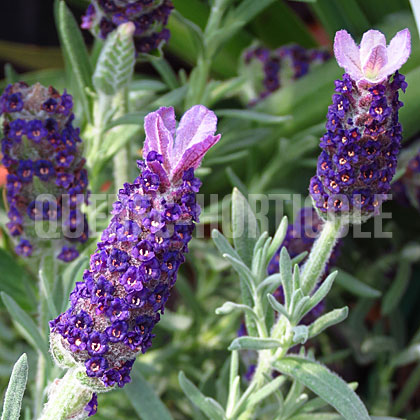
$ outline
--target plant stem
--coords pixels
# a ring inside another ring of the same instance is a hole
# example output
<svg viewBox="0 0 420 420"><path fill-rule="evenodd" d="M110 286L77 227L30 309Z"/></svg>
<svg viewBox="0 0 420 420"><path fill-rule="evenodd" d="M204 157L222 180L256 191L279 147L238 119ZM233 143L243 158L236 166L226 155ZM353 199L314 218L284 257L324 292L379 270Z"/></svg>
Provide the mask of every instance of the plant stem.
<svg viewBox="0 0 420 420"><path fill-rule="evenodd" d="M124 147L114 156L113 161L113 171L115 187L115 191L117 194L119 190L125 183L130 181L129 170L129 166L131 162L131 156L130 145L129 143ZM119 110L115 117L122 116L128 112L128 91L125 87L116 97L116 101L115 108ZM117 127L112 130L119 130L119 127Z"/></svg>
<svg viewBox="0 0 420 420"><path fill-rule="evenodd" d="M92 398L92 391L80 383L76 376L77 372L76 368L71 368L66 373L62 379L58 380L52 385L54 387L49 394L49 401L45 406L43 412L38 420L64 420L78 416L77 417L78 419L87 418L88 414L86 411L86 417L82 417L84 408Z"/></svg>
<svg viewBox="0 0 420 420"><path fill-rule="evenodd" d="M216 0L214 6L211 8L209 17L204 32L204 47L198 58L197 63L190 77L189 87L186 99L186 107L187 109L197 104L201 104L205 105L205 94L213 56L217 52L219 45L214 44L210 46L207 40L211 39L213 34L220 29L222 19L226 9L231 0Z"/></svg>
<svg viewBox="0 0 420 420"><path fill-rule="evenodd" d="M393 405L391 415L397 415L406 407L408 402L418 387L420 383L420 363L413 371L402 389Z"/></svg>
<svg viewBox="0 0 420 420"><path fill-rule="evenodd" d="M326 221L318 238L315 242L310 253L307 261L304 265L301 273L302 285L301 287L304 294L308 295L312 292L318 281L324 272L326 264L327 264L337 240L343 225L339 218L334 218L336 219Z"/></svg>

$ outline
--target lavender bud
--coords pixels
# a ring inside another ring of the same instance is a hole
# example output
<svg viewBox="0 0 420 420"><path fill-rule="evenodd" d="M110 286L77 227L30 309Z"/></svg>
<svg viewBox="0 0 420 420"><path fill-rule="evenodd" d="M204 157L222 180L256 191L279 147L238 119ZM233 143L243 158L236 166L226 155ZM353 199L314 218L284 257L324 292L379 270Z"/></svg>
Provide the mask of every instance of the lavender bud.
<svg viewBox="0 0 420 420"><path fill-rule="evenodd" d="M200 209L195 200L201 182L193 175L208 149L220 139L220 135L214 137L217 121L215 114L202 106L195 106L186 112L177 129L173 108L161 108L145 117L146 139L143 152L144 160L137 162L141 173L132 184L126 184L120 191L112 212L113 216L98 245L96 253L91 256L90 267L84 274L84 282L79 282L70 296L71 307L51 323L51 348L59 365L70 367L76 365L87 374L79 379L93 390L104 391L117 385L122 388L130 379L130 372L136 356L146 351L152 344L153 328L163 314L165 304L175 283L179 266L183 263Z"/></svg>
<svg viewBox="0 0 420 420"><path fill-rule="evenodd" d="M336 92L333 96L333 104L329 107L327 115L326 133L321 139L320 146L323 150L318 160L317 173L311 180L309 190L315 206L320 214L333 214L338 215L353 223L361 223L376 213L390 189L390 183L395 173L401 138L402 128L398 120L398 110L404 105L399 99L398 89L405 91L407 84L404 78L397 70L409 56L409 32L408 41L402 31L391 42L387 52L384 35L377 31L370 31L365 34L359 49L349 35L344 30L336 34L335 52L338 63L347 70L342 79L335 82ZM394 41L400 34L404 35L401 47L404 57L400 57L394 49ZM390 56L383 60L371 52L377 49Z"/></svg>
<svg viewBox="0 0 420 420"><path fill-rule="evenodd" d="M169 40L170 34L169 30L165 28L167 24L170 14L173 8L173 4L171 0L139 0L135 1L123 0L92 0L83 18L81 28L88 29L96 36L105 39L115 28L124 23L133 22L135 26L134 39L135 46L137 53L148 53L156 49Z"/></svg>
<svg viewBox="0 0 420 420"><path fill-rule="evenodd" d="M15 251L20 255L26 257L40 253L43 246L52 238L57 242L59 251L56 257L68 263L79 255L75 244L85 242L88 238L88 228L85 215L81 211L81 205L87 202L87 172L84 168L85 160L81 155L79 129L73 127L72 97L65 92L62 96L52 87L46 88L38 83L32 86L22 83L7 86L0 100L0 115L3 115L3 131L5 136L2 140L3 163L8 169L6 188L9 221L7 225L10 235L19 242ZM56 223L57 229L51 234L42 230L47 227L54 229ZM38 228L42 229L41 235Z"/></svg>

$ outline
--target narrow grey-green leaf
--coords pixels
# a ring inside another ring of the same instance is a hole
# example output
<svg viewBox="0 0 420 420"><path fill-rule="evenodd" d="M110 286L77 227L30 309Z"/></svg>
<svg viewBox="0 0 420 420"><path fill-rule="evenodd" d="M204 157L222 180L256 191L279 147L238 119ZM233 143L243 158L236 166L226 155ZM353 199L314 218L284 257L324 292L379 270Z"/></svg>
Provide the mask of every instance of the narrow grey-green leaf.
<svg viewBox="0 0 420 420"><path fill-rule="evenodd" d="M381 311L383 315L388 315L395 309L402 298L407 288L410 279L411 273L411 263L405 260L401 260L398 267L396 277L391 286L385 295L382 301Z"/></svg>
<svg viewBox="0 0 420 420"><path fill-rule="evenodd" d="M348 307L342 307L344 308L334 310L327 313L323 315L315 321L309 327L309 337L312 338L318 335L326 329L333 325L341 322L348 317Z"/></svg>
<svg viewBox="0 0 420 420"><path fill-rule="evenodd" d="M141 420L171 420L173 419L169 411L155 392L144 378L138 369L134 369L132 375L132 381L123 389L137 414Z"/></svg>
<svg viewBox="0 0 420 420"><path fill-rule="evenodd" d="M336 283L343 288L353 294L357 296L368 298L377 298L381 296L381 292L378 290L372 287L357 279L350 274L346 272L339 268L338 273L336 280Z"/></svg>
<svg viewBox="0 0 420 420"><path fill-rule="evenodd" d="M289 307L292 297L293 290L292 289L292 285L293 281L292 276L292 267L290 257L286 248L284 246L280 253L280 263L279 267L281 276L285 299L285 307Z"/></svg>
<svg viewBox="0 0 420 420"><path fill-rule="evenodd" d="M220 307L215 310L216 315L225 315L230 313L236 310L242 311L247 314L251 316L256 320L258 319L257 315L255 313L252 308L247 305L241 304L237 304L233 302L227 301L229 302L226 302Z"/></svg>
<svg viewBox="0 0 420 420"><path fill-rule="evenodd" d="M285 122L291 119L291 116L283 116L273 115L255 111L244 110L240 109L221 109L216 112L218 116L228 117L242 119L249 121L252 121L264 124L280 124Z"/></svg>
<svg viewBox="0 0 420 420"><path fill-rule="evenodd" d="M413 362L418 361L420 360L420 344L413 344L399 353L395 356L393 357L392 362L391 362L393 366L401 366L409 364Z"/></svg>
<svg viewBox="0 0 420 420"><path fill-rule="evenodd" d="M251 407L257 404L269 396L273 393L279 390L280 386L285 382L285 376L279 376L274 379L266 385L264 386L254 393L252 393L246 403L246 407L250 408Z"/></svg>
<svg viewBox="0 0 420 420"><path fill-rule="evenodd" d="M274 310L275 311L283 315L287 318L289 318L289 314L287 311L287 310L284 305L281 304L272 294L268 294L267 297L268 300L271 306Z"/></svg>
<svg viewBox="0 0 420 420"><path fill-rule="evenodd" d="M260 338L256 337L242 336L243 337L238 337L234 339L229 347L229 350L245 350L243 349L252 350L260 350L277 348L281 346L281 342L279 340L267 338Z"/></svg>
<svg viewBox="0 0 420 420"><path fill-rule="evenodd" d="M65 57L68 71L75 79L78 91L78 98L80 98L85 114L90 122L91 118L90 103L85 89L89 88L93 89L92 82L92 71L91 64L85 43L82 36L78 25L71 12L66 5L65 0L56 0L54 5L55 9L56 23L58 33Z"/></svg>
<svg viewBox="0 0 420 420"><path fill-rule="evenodd" d="M269 247L267 255L267 259L270 260L277 251L283 242L287 232L288 224L288 220L287 216L284 216L280 224L277 229L272 241Z"/></svg>
<svg viewBox="0 0 420 420"><path fill-rule="evenodd" d="M35 323L31 317L24 311L20 307L10 296L3 292L2 291L1 296L3 301L13 321L17 322L23 329L27 335L27 337L32 345L43 354L45 360L49 360L48 348L45 341L42 337Z"/></svg>
<svg viewBox="0 0 420 420"><path fill-rule="evenodd" d="M251 267L254 247L256 242L260 235L258 224L255 215L246 199L237 188L234 188L232 195L232 225L233 241L237 252L248 267Z"/></svg>
<svg viewBox="0 0 420 420"><path fill-rule="evenodd" d="M224 235L216 229L214 229L211 235L214 242L217 248L222 255L227 254L234 258L238 260L242 260L241 259L239 255L233 248L228 241Z"/></svg>
<svg viewBox="0 0 420 420"><path fill-rule="evenodd" d="M132 22L128 22L119 26L116 30L111 33L107 38L99 56L95 71L93 77L93 83L97 91L101 91L107 95L114 95L129 84L133 74L135 62L135 51L133 37L135 28Z"/></svg>
<svg viewBox="0 0 420 420"><path fill-rule="evenodd" d="M204 395L185 375L184 372L181 371L178 376L181 387L185 394L192 403L196 406L211 420L224 420L224 414L223 410L220 411L217 405L211 403L209 398Z"/></svg>
<svg viewBox="0 0 420 420"><path fill-rule="evenodd" d="M24 353L14 365L13 369L5 395L1 420L18 420L20 416L21 405L27 382L28 372L27 355Z"/></svg>
<svg viewBox="0 0 420 420"><path fill-rule="evenodd" d="M292 329L293 335L293 343L298 343L303 344L307 341L309 333L308 327L305 325L298 325Z"/></svg>
<svg viewBox="0 0 420 420"><path fill-rule="evenodd" d="M223 257L230 261L233 267L237 272L246 285L250 294L252 295L255 288L255 283L254 278L252 273L249 269L242 261L238 260L227 254L224 254Z"/></svg>
<svg viewBox="0 0 420 420"><path fill-rule="evenodd" d="M292 377L303 384L333 407L347 420L371 420L366 408L355 392L341 378L324 366L311 360L297 356L288 356L274 363L274 368L281 373Z"/></svg>
<svg viewBox="0 0 420 420"><path fill-rule="evenodd" d="M106 131L114 127L121 125L137 125L142 128L144 119L147 114L147 112L132 112L134 113L129 113L124 115L121 117L113 119L106 127Z"/></svg>
<svg viewBox="0 0 420 420"><path fill-rule="evenodd" d="M55 296L53 292L54 288L54 283L55 277L53 256L44 256L41 262L39 272L39 277L43 294L49 310L51 319L56 318L59 314L56 307L54 299Z"/></svg>

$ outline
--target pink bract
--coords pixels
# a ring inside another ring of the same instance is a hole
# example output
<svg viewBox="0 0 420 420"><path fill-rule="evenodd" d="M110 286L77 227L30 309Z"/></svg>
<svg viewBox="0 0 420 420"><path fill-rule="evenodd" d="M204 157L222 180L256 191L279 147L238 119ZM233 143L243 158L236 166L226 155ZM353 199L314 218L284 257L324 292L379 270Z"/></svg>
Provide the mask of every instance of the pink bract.
<svg viewBox="0 0 420 420"><path fill-rule="evenodd" d="M341 30L336 33L334 43L334 52L338 65L343 68L358 84L365 82L372 84L380 83L400 68L407 60L411 52L411 37L408 29L404 29L396 34L387 47L385 36L380 32L376 30L369 30L363 36L359 47L349 33L345 30Z"/></svg>
<svg viewBox="0 0 420 420"><path fill-rule="evenodd" d="M149 151L154 151L162 155L163 159L162 165L167 177L170 182L175 182L181 178L184 171L190 168L196 169L200 164L206 152L215 144L219 141L221 135L214 135L217 125L217 116L203 105L197 105L185 112L177 129L174 109L171 107L163 107L158 110L147 115L144 124L146 139L144 145L143 155L146 159Z"/></svg>

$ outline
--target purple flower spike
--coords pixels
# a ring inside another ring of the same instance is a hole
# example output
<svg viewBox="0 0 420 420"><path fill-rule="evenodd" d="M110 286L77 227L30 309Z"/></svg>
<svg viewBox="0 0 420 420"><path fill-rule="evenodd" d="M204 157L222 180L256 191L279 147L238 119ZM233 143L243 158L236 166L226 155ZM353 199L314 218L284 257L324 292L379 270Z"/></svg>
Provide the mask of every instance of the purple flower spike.
<svg viewBox="0 0 420 420"><path fill-rule="evenodd" d="M13 215L19 214L19 222L12 217L7 225L10 235L20 241L15 252L24 257L41 255L46 246L50 246L51 240L43 240L34 230L34 220L41 220L55 222L51 230L54 236L53 245L57 252L57 259L67 263L78 257L78 251L74 246L74 242L84 243L88 238L88 228L87 223L80 210L83 203L87 201L87 172L84 168L85 160L76 144L81 142L78 129L73 127L74 114L72 112L73 102L72 97L65 92L61 95L52 87L46 88L38 83L32 86L22 83L16 83L6 88L0 98L0 114L3 118L3 131L5 137L2 141L3 164L8 167L6 194L9 206L14 209ZM68 206L82 216L74 218L75 223L66 219L68 215ZM49 195L49 201L37 202L38 195ZM67 234L68 227L75 232L81 232L80 236ZM28 246L29 240L32 244L30 250ZM73 243L70 248L69 242Z"/></svg>
<svg viewBox="0 0 420 420"><path fill-rule="evenodd" d="M399 99L399 89L405 91L407 84L398 69L407 59L410 52L410 34L408 30L399 31L387 48L385 38L379 31L372 30L365 33L359 49L346 31L338 31L335 40L335 52L338 64L347 70L342 79L335 82L336 92L333 96L333 104L328 108L326 128L326 132L321 139L320 146L323 150L318 159L317 174L311 180L309 189L314 205L320 214L334 214L340 217L347 223L361 223L378 213L381 203L387 199L391 182L396 170L397 158L402 137L402 128L398 120L398 113L403 104Z"/></svg>
<svg viewBox="0 0 420 420"><path fill-rule="evenodd" d="M167 24L170 14L173 8L172 0L138 0L134 1L122 0L92 0L83 17L81 27L85 29L89 29L94 35L105 40L108 35L120 25L129 22L133 23L135 49L139 53L148 53L158 48L164 43L168 41L170 36L169 30L165 28Z"/></svg>
<svg viewBox="0 0 420 420"><path fill-rule="evenodd" d="M376 30L370 30L363 35L359 48L356 44L351 35L344 30L340 30L336 34L334 42L334 51L337 62L349 75L357 84L364 83L376 84L384 81L392 74L396 72L407 60L411 52L411 37L408 29L404 29L396 34L387 47L384 34Z"/></svg>
<svg viewBox="0 0 420 420"><path fill-rule="evenodd" d="M71 359L82 369L97 388L105 391L114 386L122 387L130 381L130 371L136 356L147 351L152 342L154 325L159 321L176 280L179 267L183 263L199 212L195 197L201 184L194 176L194 170L200 163L206 151L219 140L220 135L214 136L217 120L215 114L203 106L196 106L185 114L177 130L173 108L162 108L148 115L145 120L146 138L143 154L146 160L138 162L140 173L133 184L126 184L119 192L118 199L112 209L112 218L108 227L103 233L95 254L91 256L90 269L85 271L82 282L78 282L70 297L71 306L69 310L50 323L52 352L66 352L64 359ZM19 217L11 210L14 223L19 223Z"/></svg>

